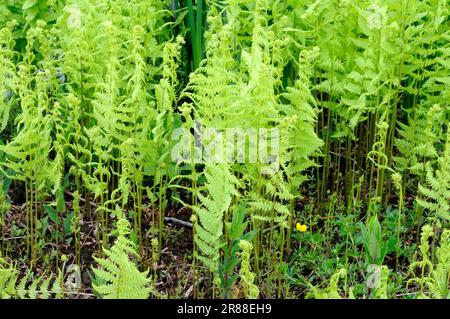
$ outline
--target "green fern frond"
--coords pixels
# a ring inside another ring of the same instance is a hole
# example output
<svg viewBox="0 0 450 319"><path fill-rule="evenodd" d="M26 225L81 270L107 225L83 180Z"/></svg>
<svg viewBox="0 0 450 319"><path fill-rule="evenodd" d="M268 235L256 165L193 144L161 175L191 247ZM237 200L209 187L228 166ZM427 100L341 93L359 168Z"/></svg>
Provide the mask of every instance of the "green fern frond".
<svg viewBox="0 0 450 319"><path fill-rule="evenodd" d="M450 221L450 132L447 135L447 141L445 145L444 153L437 159L437 169L434 171L429 161L426 165L426 176L427 186L419 185L419 197L415 199L419 205L432 212L439 218L443 219L446 222Z"/></svg>
<svg viewBox="0 0 450 319"><path fill-rule="evenodd" d="M217 271L219 256L219 251L224 243L223 232L224 222L223 217L226 210L228 210L232 202L233 196L239 195L235 189L235 179L231 174L226 165L207 165L205 171L206 185L205 183L206 196L199 192L197 197L202 205L193 207L194 211L198 216L195 226L195 237L194 239L200 250L201 254L199 258L209 269L212 273Z"/></svg>
<svg viewBox="0 0 450 319"><path fill-rule="evenodd" d="M147 299L152 291L152 282L148 275L148 271L144 272L140 272L132 259L138 256L136 248L133 242L126 237L130 234L130 224L126 219L120 218L117 223L118 236L113 246L109 250L104 248L103 251L106 257L102 258L93 257L99 267L93 269L96 279L93 285L93 289L105 299Z"/></svg>
<svg viewBox="0 0 450 319"><path fill-rule="evenodd" d="M8 299L12 298L17 299L37 299L62 298L63 285L62 278L62 273L60 272L58 276L52 274L47 276L43 275L36 276L29 270L19 281L19 271L10 263L9 263L4 259L0 257L0 299Z"/></svg>

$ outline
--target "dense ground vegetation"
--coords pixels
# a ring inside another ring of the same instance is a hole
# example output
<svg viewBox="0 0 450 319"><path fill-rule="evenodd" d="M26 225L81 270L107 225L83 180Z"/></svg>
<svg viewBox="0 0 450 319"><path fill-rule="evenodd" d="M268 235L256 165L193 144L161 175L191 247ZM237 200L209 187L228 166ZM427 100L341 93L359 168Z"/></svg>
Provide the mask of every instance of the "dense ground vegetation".
<svg viewBox="0 0 450 319"><path fill-rule="evenodd" d="M369 1L329 0L172 0L0 0L0 298L450 298L450 266L450 32L449 3L445 0L387 0ZM233 150L239 143L248 151L258 146L256 160ZM228 129L240 129L231 141L223 138ZM214 156L223 151L228 160Z"/></svg>

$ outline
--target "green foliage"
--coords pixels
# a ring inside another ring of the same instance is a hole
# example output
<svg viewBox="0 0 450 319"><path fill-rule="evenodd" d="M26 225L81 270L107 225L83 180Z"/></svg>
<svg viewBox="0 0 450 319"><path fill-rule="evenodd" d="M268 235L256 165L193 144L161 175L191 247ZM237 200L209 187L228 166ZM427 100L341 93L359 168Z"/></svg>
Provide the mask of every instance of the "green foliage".
<svg viewBox="0 0 450 319"><path fill-rule="evenodd" d="M197 195L201 206L194 206L193 209L198 216L197 221L194 226L195 228L195 242L198 246L201 253L198 257L208 268L211 272L215 273L218 269L219 251L224 244L223 237L223 233L224 223L223 218L224 214L230 207L233 197L238 195L235 189L235 177L232 176L226 165L207 165L205 172L205 176L206 180L205 187L208 195L204 195L199 192Z"/></svg>
<svg viewBox="0 0 450 319"><path fill-rule="evenodd" d="M445 222L450 222L450 132L447 135L447 141L442 155L437 160L437 169L434 171L429 161L426 165L426 179L428 187L419 184L419 192L420 196L416 199L418 204L436 215L434 216L441 219Z"/></svg>
<svg viewBox="0 0 450 319"><path fill-rule="evenodd" d="M419 297L424 298L446 299L450 298L449 284L450 280L450 231L447 229L443 230L441 236L440 245L436 250L436 262L433 264L431 254L433 253L430 249L429 240L433 235L433 227L428 224L422 227L420 250L421 260L417 260L410 264L409 268L412 278L408 280L407 285L414 283L420 286L420 292ZM416 275L416 269L420 269L419 276Z"/></svg>
<svg viewBox="0 0 450 319"><path fill-rule="evenodd" d="M376 299L388 299L389 297L388 293L389 291L389 278L390 272L388 267L384 265L382 265L377 271L376 276L378 277L377 280L376 286L371 290L371 298Z"/></svg>
<svg viewBox="0 0 450 319"><path fill-rule="evenodd" d="M0 131L4 131L8 124L10 115L10 111L14 101L13 96L15 89L17 78L15 70L14 57L14 48L13 29L15 26L15 21L10 21L8 25L0 30L0 78L2 79L0 82L0 97L2 100L0 112L0 118L1 122Z"/></svg>
<svg viewBox="0 0 450 319"><path fill-rule="evenodd" d="M329 281L329 285L325 288L320 288L315 286L308 282L309 289L309 293L308 291L307 297L317 299L343 299L341 290L338 286L339 284L339 280L347 276L347 272L345 268L341 268L332 276ZM352 291L350 288L349 295L349 299L353 299Z"/></svg>
<svg viewBox="0 0 450 319"><path fill-rule="evenodd" d="M259 296L259 291L258 287L254 284L255 278L255 274L251 271L250 264L250 260L251 252L253 248L250 242L244 240L240 240L239 246L242 250L241 257L242 258L240 271L239 272L241 281L244 291L244 296L249 299L257 299Z"/></svg>
<svg viewBox="0 0 450 319"><path fill-rule="evenodd" d="M100 258L94 257L99 267L93 269L96 278L92 288L105 299L147 299L152 291L152 282L148 275L148 271L144 272L140 272L132 258L138 257L137 251L133 242L126 237L130 234L130 227L129 223L126 219L120 218L117 223L117 230L118 234L113 246L109 249L103 249L106 258Z"/></svg>
<svg viewBox="0 0 450 319"><path fill-rule="evenodd" d="M228 240L226 245L222 249L223 260L219 264L218 274L221 281L221 288L223 288L225 297L229 299L232 286L236 282L238 277L234 270L240 261L239 254L241 240L249 241L254 237L256 230L245 232L249 226L249 222L246 218L246 204L242 202L234 211L232 215L232 221L225 223L226 236Z"/></svg>
<svg viewBox="0 0 450 319"><path fill-rule="evenodd" d="M377 216L374 215L368 218L365 225L361 225L361 230L363 242L366 253L367 259L367 263L372 264L380 265L381 266L386 255L387 249L387 244L383 237L383 233L379 222Z"/></svg>
<svg viewBox="0 0 450 319"><path fill-rule="evenodd" d="M438 155L435 144L440 142L439 130L436 129L436 123L440 123L442 120L442 111L436 104L434 107L430 108L425 119L421 118L411 119L411 124L407 125L399 122L399 138L395 139L396 146L402 155L395 158L399 170L403 171L407 170L416 175L423 176L425 171L425 163L435 159ZM437 126L440 130L440 125Z"/></svg>
<svg viewBox="0 0 450 319"><path fill-rule="evenodd" d="M2 255L14 258L14 265L2 261L1 297L63 297L51 283L61 281L36 270L53 267L59 270L62 248L74 253L74 265L86 269L85 249L97 247L93 284L95 295L107 298L147 298L155 293L152 281L172 279L170 271L176 267L177 278L186 278L175 289L189 297L239 296L243 286L245 297L281 298L306 296L320 298L388 298L407 297L420 286L420 297L448 298L448 227L450 208L449 6L446 0L351 1L335 0L187 0L12 0L0 2L0 221ZM421 261L412 257L425 216L443 233L424 228L420 245ZM177 237L183 232L171 227L192 227L192 249ZM368 266L374 266L379 283L372 288L364 282ZM117 220L118 237L114 245L107 237ZM187 268L167 262L167 257L185 261ZM183 150L180 162L173 158L179 146ZM152 280L142 271L152 264ZM403 283L408 271L412 277L407 288ZM189 209L193 223L182 221ZM386 267L395 259L395 272ZM20 279L19 269L28 269ZM359 220L365 222L358 233Z"/></svg>
<svg viewBox="0 0 450 319"><path fill-rule="evenodd" d="M42 275L35 276L30 270L20 280L19 275L19 271L10 263L9 263L4 259L0 257L0 299L8 299L12 298L17 299L49 299L50 297L58 299L63 298L64 286L62 272L60 272L58 276L52 274L48 276Z"/></svg>

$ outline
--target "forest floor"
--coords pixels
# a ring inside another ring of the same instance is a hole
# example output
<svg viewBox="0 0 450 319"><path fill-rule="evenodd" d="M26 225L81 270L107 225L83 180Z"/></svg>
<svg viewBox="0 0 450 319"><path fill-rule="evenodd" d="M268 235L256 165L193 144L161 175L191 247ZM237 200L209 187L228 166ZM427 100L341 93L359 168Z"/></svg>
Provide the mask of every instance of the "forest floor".
<svg viewBox="0 0 450 319"><path fill-rule="evenodd" d="M157 278L155 285L156 291L169 298L194 298L192 262L193 238L192 229L189 225L191 210L185 207L176 209L172 208L166 210L165 217L169 219L164 222L163 243L159 260L153 266L151 240L152 236L151 229L158 229L158 212L153 213L148 204L148 200L144 200L142 227L145 231L142 235L142 249L140 263L142 269L149 269L152 276ZM5 214L5 225L3 231L2 249L7 257L15 261L22 274L26 273L30 266L26 246L26 205L17 194L9 193L10 198L14 199L10 210ZM92 268L95 262L93 257L100 257L97 235L97 226L95 220L95 207L91 206L91 213L86 213L84 198L80 204L80 210L84 212L84 217L80 224L80 237L81 241L80 258L81 289L70 298L95 298L92 288ZM55 273L61 268L61 261L57 264L56 256L62 254L68 257L66 265L77 264L73 240L73 236L66 236L67 239L56 246L55 240L44 240L52 236L54 224L49 222L41 232L42 241L38 244L39 250L38 258L33 268L36 274ZM321 280L326 280L325 275L317 271L317 260L310 259L306 254L302 263L301 277L312 278L312 282L320 284ZM302 251L312 255L321 255L324 260L329 260L333 259L333 253L324 247L318 247L316 241L312 240L306 241ZM310 225L310 232L320 234L321 229L326 228L327 218L314 215L314 220ZM410 228L408 232L403 233L402 243L407 247L417 241L419 234L416 228ZM407 273L409 262L406 255L398 258L398 273ZM199 290L204 296L208 296L207 287L211 278L201 278L196 278L199 283ZM394 252L385 256L385 264L391 269L396 269L396 257ZM341 234L334 230L331 234L334 248L342 244ZM313 198L306 195L297 204L297 209L303 210ZM288 256L299 250L299 242L292 238L292 246ZM361 254L349 255L349 263L360 263ZM72 208L71 195L66 195L66 208L69 213ZM305 291L295 291L296 296L304 296ZM395 196L389 200L393 205L396 201ZM364 274L360 273L360 279L364 281ZM114 236L107 239L112 244ZM333 214L333 224L337 223ZM40 216L40 220L45 220L45 216ZM108 224L113 224L112 216ZM307 193L306 189L302 190Z"/></svg>
<svg viewBox="0 0 450 319"><path fill-rule="evenodd" d="M143 252L140 259L140 263L144 268L153 268L157 275L156 289L170 297L186 298L193 297L191 266L192 260L192 229L188 226L177 223L179 221L189 224L190 210L185 208L170 210L166 212L166 217L177 219L174 221L166 221L164 226L163 241L160 258L156 265L152 267L152 250L150 242L150 230L143 235ZM30 267L27 256L26 239L26 203L12 203L10 210L5 215L5 225L2 230L3 234L2 248L6 256L17 262L17 267L24 275ZM99 256L99 246L96 232L97 228L94 218L87 216L80 223L80 235L81 241L80 258L81 288L78 294L71 298L89 298L94 297L91 286L91 271L95 261L93 257ZM33 268L36 274L44 274L50 271L56 273L61 264L57 265L55 245L50 241L43 240L40 249L36 263ZM69 240L59 243L59 253L68 257L67 264L76 264L76 259L72 236ZM152 218L150 209L146 208L143 214L143 229L152 230ZM51 236L53 230L51 225L47 225L44 236ZM66 202L68 209L72 207L71 202ZM81 211L85 211L85 205L80 205ZM156 215L155 228L158 228ZM91 209L92 216L95 209Z"/></svg>

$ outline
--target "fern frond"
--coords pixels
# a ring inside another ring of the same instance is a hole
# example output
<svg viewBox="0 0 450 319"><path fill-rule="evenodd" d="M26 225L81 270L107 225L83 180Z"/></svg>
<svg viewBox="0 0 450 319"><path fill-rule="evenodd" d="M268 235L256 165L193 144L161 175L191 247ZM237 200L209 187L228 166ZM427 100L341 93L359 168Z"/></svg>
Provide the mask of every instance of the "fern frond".
<svg viewBox="0 0 450 319"><path fill-rule="evenodd" d="M93 283L93 289L105 299L147 299L152 291L151 280L148 276L148 271L144 272L140 272L131 258L138 256L134 243L127 238L130 233L130 224L126 219L120 218L117 223L118 236L113 246L109 250L104 248L103 251L106 257L102 258L93 257L99 267L93 269L97 283Z"/></svg>
<svg viewBox="0 0 450 319"><path fill-rule="evenodd" d="M437 217L442 219L446 222L450 221L450 133L447 133L447 141L445 145L444 153L437 160L437 169L434 171L429 161L426 165L426 176L427 186L419 185L419 193L420 195L416 200L418 204L434 213Z"/></svg>
<svg viewBox="0 0 450 319"><path fill-rule="evenodd" d="M206 185L205 183L206 196L198 192L198 196L201 206L192 207L198 216L197 221L194 226L196 235L194 239L200 250L201 254L199 258L209 269L213 273L217 271L219 256L219 250L224 244L223 232L224 222L223 217L225 212L230 206L232 202L233 196L237 195L235 188L235 179L231 174L226 165L219 164L217 165L207 165L205 171Z"/></svg>

